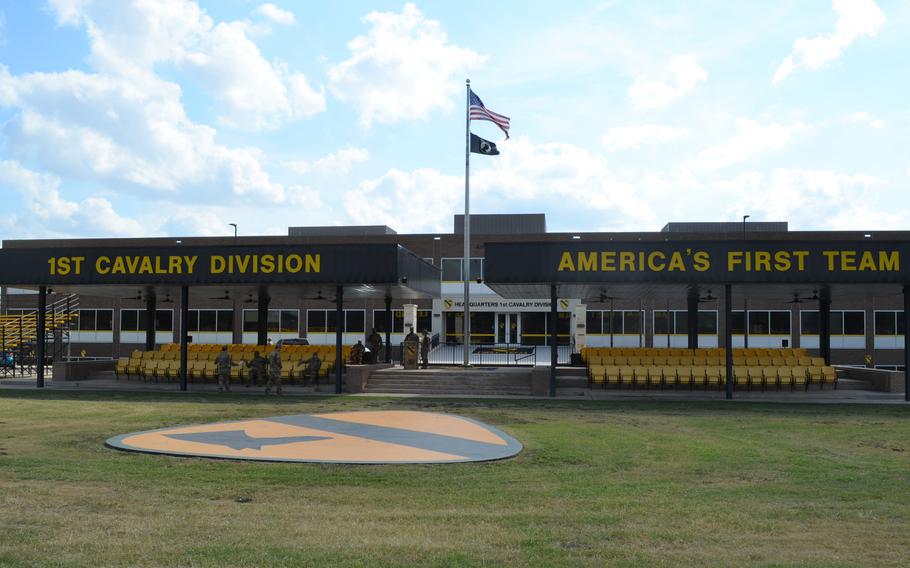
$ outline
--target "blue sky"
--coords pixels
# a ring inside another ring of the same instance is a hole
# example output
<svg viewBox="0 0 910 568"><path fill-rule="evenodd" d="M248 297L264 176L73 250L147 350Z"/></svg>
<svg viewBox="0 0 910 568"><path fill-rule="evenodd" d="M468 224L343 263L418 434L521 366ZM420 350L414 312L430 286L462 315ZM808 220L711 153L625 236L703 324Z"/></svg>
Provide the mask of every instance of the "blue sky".
<svg viewBox="0 0 910 568"><path fill-rule="evenodd" d="M545 212L551 231L658 230L669 220L789 220L793 229L904 229L908 226L910 159L906 97L910 7L906 3L865 0L729 2L565 2L556 10L551 2L371 2L51 0L47 2L0 1L0 238L225 235L236 222L242 234L281 234L296 225L387 224L401 233L451 231L453 214L463 212L465 77L492 110L512 117L510 141L492 123L474 122L472 131L500 144L500 157L472 156L472 213Z"/></svg>

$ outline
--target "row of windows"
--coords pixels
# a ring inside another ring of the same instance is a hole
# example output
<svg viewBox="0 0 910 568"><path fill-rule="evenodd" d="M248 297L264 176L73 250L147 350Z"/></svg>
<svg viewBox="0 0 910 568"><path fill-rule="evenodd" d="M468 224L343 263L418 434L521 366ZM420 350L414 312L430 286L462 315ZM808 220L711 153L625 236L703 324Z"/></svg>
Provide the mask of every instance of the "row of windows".
<svg viewBox="0 0 910 568"><path fill-rule="evenodd" d="M464 282L463 267L463 258L441 258L441 277L443 282ZM470 280L474 281L483 280L483 258L470 258Z"/></svg>
<svg viewBox="0 0 910 568"><path fill-rule="evenodd" d="M597 310L588 310L587 315L587 333L592 334L628 334L640 334L641 312L617 310L612 312ZM748 316L749 335L791 335L791 315L789 311L749 311ZM865 335L865 313L861 311L831 311L829 330L831 335ZM654 335L688 333L688 312L684 310L653 311ZM905 325L899 311L875 311L875 335L903 335ZM698 311L698 334L716 334L718 329L718 311ZM819 313L815 311L800 311L801 335L819 335ZM743 335L746 327L744 311L733 311L731 328L734 335Z"/></svg>

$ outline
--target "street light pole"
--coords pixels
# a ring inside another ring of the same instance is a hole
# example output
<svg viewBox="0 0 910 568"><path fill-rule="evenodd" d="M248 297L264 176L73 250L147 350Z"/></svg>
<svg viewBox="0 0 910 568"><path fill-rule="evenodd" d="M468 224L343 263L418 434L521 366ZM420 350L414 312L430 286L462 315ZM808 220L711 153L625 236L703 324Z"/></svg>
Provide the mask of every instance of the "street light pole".
<svg viewBox="0 0 910 568"><path fill-rule="evenodd" d="M234 235L235 245L238 234L238 225L235 223L229 223L229 226L232 226L234 231Z"/></svg>

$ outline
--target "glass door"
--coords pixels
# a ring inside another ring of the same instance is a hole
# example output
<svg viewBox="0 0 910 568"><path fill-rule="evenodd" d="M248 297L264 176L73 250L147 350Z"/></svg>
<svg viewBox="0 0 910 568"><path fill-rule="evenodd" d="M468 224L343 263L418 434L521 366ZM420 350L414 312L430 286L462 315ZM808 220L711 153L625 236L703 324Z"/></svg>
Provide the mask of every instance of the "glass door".
<svg viewBox="0 0 910 568"><path fill-rule="evenodd" d="M518 342L518 314L512 313L496 313L496 343L502 343L513 344Z"/></svg>

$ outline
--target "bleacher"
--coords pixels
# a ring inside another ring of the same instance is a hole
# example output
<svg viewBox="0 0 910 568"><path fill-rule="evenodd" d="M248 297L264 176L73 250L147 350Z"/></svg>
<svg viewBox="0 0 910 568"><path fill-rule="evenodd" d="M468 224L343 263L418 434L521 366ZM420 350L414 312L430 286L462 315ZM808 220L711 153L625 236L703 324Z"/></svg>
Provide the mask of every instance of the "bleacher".
<svg viewBox="0 0 910 568"><path fill-rule="evenodd" d="M165 344L158 350L148 351L134 350L128 358L120 358L115 365L115 375L118 380L136 378L144 381L165 382L180 380L180 346L176 344ZM335 345L283 345L281 352L282 367L281 372L282 383L293 383L300 380L313 353L317 353L321 363L318 379L330 376L334 371L336 364ZM217 368L214 360L224 345L215 344L192 344L187 347L187 381L217 383ZM261 357L268 357L275 346L232 344L227 346L233 363L242 363L231 367L231 383L239 383L245 381L254 352L258 351ZM351 346L342 346L342 364L350 359Z"/></svg>
<svg viewBox="0 0 910 568"><path fill-rule="evenodd" d="M580 355L586 366L589 387L639 388L656 389L670 388L677 389L724 389L726 384L726 351L722 348L689 349L681 348L584 348ZM812 385L837 387L837 371L818 357L809 357L806 350L801 348L793 349L738 348L733 350L733 383L737 389L754 390L807 389Z"/></svg>

